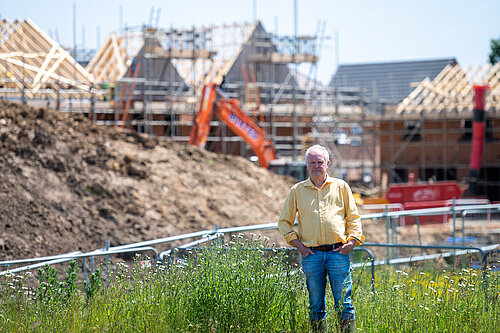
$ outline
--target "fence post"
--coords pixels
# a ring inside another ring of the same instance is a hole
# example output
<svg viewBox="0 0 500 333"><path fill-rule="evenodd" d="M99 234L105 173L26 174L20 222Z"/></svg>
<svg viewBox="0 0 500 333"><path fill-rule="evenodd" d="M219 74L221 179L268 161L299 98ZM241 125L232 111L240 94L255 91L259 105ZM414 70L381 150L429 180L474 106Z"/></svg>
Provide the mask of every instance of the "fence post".
<svg viewBox="0 0 500 333"><path fill-rule="evenodd" d="M23 82L22 95L21 100L22 98L22 105L26 105L27 103L26 104L26 99L25 90L26 86L24 82L24 78L23 77Z"/></svg>
<svg viewBox="0 0 500 333"><path fill-rule="evenodd" d="M84 278L88 285L89 282L87 268L86 262L86 258L83 258L83 264Z"/></svg>
<svg viewBox="0 0 500 333"><path fill-rule="evenodd" d="M455 210L456 201L455 197L453 197L452 206L452 212L453 230L453 245L455 248L456 244L456 208ZM453 250L453 262L452 267L454 267L456 258L456 250Z"/></svg>
<svg viewBox="0 0 500 333"><path fill-rule="evenodd" d="M61 82L57 81L56 99L56 110L59 111L60 111L60 83Z"/></svg>
<svg viewBox="0 0 500 333"><path fill-rule="evenodd" d="M96 120L95 105L95 96L93 86L93 84L90 89L91 93L90 110L90 111L92 115L92 120L95 125Z"/></svg>
<svg viewBox="0 0 500 333"><path fill-rule="evenodd" d="M462 213L462 246L465 246L465 218L467 214L467 212L465 209Z"/></svg>
<svg viewBox="0 0 500 333"><path fill-rule="evenodd" d="M392 224L393 242L394 244L398 244L398 231L397 231L399 220L399 216L398 218L397 216L392 218ZM399 256L399 250L398 248L394 248L392 251L392 258L398 258Z"/></svg>
<svg viewBox="0 0 500 333"><path fill-rule="evenodd" d="M419 245L422 246L422 239L421 235L420 228L419 216L415 216L415 218L417 229L418 237L419 241ZM421 248L421 256L425 255L424 254L424 250L425 249Z"/></svg>
<svg viewBox="0 0 500 333"><path fill-rule="evenodd" d="M106 256L106 272L107 278L106 282L108 289L109 287L109 282L110 276L109 265L110 257L108 253ZM109 251L109 247L110 243L109 240L106 240L105 243L105 248L106 252Z"/></svg>
<svg viewBox="0 0 500 333"><path fill-rule="evenodd" d="M388 212L389 210L387 205L386 204L385 211L386 230L386 235L387 243L390 243L389 227L390 221L390 217L388 216ZM388 246L387 249L387 263L389 263L391 250Z"/></svg>

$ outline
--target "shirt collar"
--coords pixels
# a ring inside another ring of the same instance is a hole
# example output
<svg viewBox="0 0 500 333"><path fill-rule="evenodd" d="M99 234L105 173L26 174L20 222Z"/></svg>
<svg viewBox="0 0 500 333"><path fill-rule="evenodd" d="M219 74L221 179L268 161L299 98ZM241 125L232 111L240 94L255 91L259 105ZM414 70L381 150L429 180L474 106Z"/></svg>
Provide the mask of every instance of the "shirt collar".
<svg viewBox="0 0 500 333"><path fill-rule="evenodd" d="M307 187L316 188L316 187L311 180L310 177L305 181L304 186ZM328 175L323 185L324 187L327 184L332 183L334 180L334 178Z"/></svg>

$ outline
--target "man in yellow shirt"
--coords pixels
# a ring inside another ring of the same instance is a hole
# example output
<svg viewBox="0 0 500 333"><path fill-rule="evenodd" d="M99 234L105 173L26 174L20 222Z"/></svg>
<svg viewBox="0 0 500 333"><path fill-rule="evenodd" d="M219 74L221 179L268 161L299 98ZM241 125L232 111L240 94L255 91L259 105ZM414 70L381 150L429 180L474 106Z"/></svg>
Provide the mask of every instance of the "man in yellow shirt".
<svg viewBox="0 0 500 333"><path fill-rule="evenodd" d="M342 331L355 331L355 312L351 301L352 283L350 271L351 266L349 258L349 254L354 247L364 242L359 214L350 187L345 181L328 176L327 171L329 160L328 150L319 145L314 145L307 150L305 154L306 163L309 174L309 178L292 186L283 206L278 224L280 232L288 243L300 251L302 258L302 265L309 294L309 314L312 326L314 331L323 331L327 328L324 319L326 315L325 304L326 278L328 274L335 303L335 308L339 317ZM292 228L297 216L298 222L298 233Z"/></svg>

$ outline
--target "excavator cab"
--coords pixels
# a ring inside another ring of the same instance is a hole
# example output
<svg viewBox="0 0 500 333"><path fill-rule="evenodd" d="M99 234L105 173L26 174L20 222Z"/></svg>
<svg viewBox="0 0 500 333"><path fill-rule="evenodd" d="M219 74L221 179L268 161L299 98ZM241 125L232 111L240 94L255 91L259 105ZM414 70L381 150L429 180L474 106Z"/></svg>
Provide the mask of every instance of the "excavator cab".
<svg viewBox="0 0 500 333"><path fill-rule="evenodd" d="M270 162L269 169L275 173L281 175L287 175L295 178L300 181L307 179L308 175L307 167L305 161L306 160L296 160L289 158L280 158Z"/></svg>

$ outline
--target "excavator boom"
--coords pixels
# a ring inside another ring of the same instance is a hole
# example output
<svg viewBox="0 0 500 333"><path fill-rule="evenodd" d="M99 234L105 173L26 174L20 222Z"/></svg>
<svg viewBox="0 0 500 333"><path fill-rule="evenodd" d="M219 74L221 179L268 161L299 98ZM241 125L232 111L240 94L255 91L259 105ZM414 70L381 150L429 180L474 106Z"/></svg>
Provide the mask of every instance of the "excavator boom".
<svg viewBox="0 0 500 333"><path fill-rule="evenodd" d="M239 102L235 99L231 99L227 98L222 90L213 83L204 86L200 103L199 111L195 119L189 142L200 147L204 147L210 128L210 120L212 119L215 105L215 111L219 119L225 122L228 127L236 134L240 136L253 150L258 158L259 162L262 167L268 168L270 161L276 159L276 155L272 141L267 136L265 131L256 124L254 120L245 113L239 106Z"/></svg>
<svg viewBox="0 0 500 333"><path fill-rule="evenodd" d="M212 83L210 84L206 84L203 88L198 112L194 120L190 135L189 143L197 146L205 149L206 142L210 129L210 122L213 117L214 107L214 103L216 99L216 85Z"/></svg>

